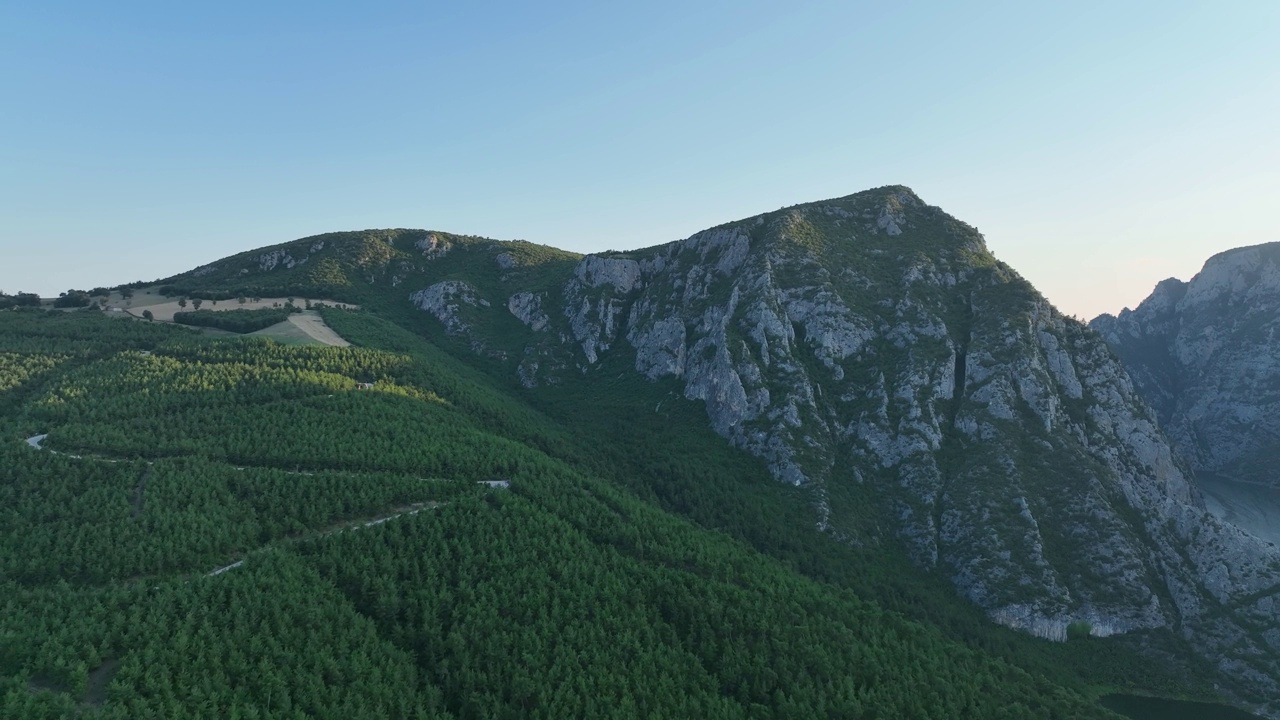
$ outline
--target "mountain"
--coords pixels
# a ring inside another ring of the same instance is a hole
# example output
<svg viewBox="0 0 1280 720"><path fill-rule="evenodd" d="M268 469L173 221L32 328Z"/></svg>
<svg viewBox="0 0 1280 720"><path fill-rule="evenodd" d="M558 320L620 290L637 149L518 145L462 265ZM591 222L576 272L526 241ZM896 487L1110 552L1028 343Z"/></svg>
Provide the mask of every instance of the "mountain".
<svg viewBox="0 0 1280 720"><path fill-rule="evenodd" d="M994 622L1054 640L1091 636L1102 654L1134 649L1183 676L1206 675L1228 696L1276 715L1280 686L1280 558L1273 547L1213 516L1160 426L1160 417L1096 331L1057 312L1032 286L991 255L979 233L899 185L760 214L649 249L580 256L546 247L417 229L332 233L234 256L162 281L164 293L221 299L247 295L326 297L362 305L362 314L324 311L332 326L354 343L396 351L403 341L360 340L360 317L399 325L445 351L437 358L493 384L592 447L588 455L626 454L615 482L704 527L719 529L823 581L860 589L909 613L950 617L963 612L924 592L908 602L878 558L905 554L921 583L939 579ZM683 408L693 403L701 427L760 461L786 499L745 479L682 470L712 444L669 461L666 454L696 432ZM104 421L90 429L68 430L76 450L102 436L146 450ZM549 438L525 433L516 442L552 449ZM992 648L984 631L965 629L971 641ZM1042 652L1019 644L1018 658ZM483 411L487 423L508 411Z"/></svg>
<svg viewBox="0 0 1280 720"><path fill-rule="evenodd" d="M1280 453L1280 337L1280 242L1225 251L1211 258L1190 282L1166 279L1135 309L1098 317L1090 325L1102 335L1127 367L1136 388L1152 407L1177 450L1198 473L1230 477L1242 481L1280 487L1280 474L1274 464Z"/></svg>
<svg viewBox="0 0 1280 720"><path fill-rule="evenodd" d="M650 251L585 259L558 296L537 297L541 305L554 307L541 334L527 345L522 357L555 357L571 339L573 374L616 352L647 378L676 378L685 397L705 401L710 426L731 443L765 459L777 479L811 490L817 526L854 543L881 543L901 538L921 566L935 568L996 621L1058 638L1074 623L1087 623L1098 635L1155 627L1177 627L1224 667L1255 678L1275 697L1280 633L1273 631L1280 562L1273 548L1212 517L1124 369L1094 332L1058 313L1028 284L989 254L977 232L897 186L825 202L803 205L721 226ZM524 364L525 380L538 380L531 364Z"/></svg>

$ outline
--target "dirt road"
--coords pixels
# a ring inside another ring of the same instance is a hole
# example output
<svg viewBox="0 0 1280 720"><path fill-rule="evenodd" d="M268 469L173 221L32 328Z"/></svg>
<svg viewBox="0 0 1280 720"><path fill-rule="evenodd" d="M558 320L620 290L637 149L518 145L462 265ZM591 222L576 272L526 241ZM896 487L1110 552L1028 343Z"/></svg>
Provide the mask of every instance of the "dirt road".
<svg viewBox="0 0 1280 720"><path fill-rule="evenodd" d="M443 503L431 501L414 504L391 513L375 517L371 519L343 522L323 530L316 531L292 540L280 540L248 553L253 554L271 547L275 547L285 544L323 538L346 531L357 530L382 524L399 517L415 515L423 511L440 507ZM208 572L207 576L216 576L239 567L244 563L243 559Z"/></svg>

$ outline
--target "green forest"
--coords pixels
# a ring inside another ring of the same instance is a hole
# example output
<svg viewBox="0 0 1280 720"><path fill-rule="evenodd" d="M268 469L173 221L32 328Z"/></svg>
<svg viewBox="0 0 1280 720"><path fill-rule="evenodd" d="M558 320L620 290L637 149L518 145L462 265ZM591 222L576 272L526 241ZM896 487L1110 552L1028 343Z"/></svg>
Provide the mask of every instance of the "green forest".
<svg viewBox="0 0 1280 720"><path fill-rule="evenodd" d="M265 308L256 310L236 309L226 311L198 310L174 313L173 321L182 325L209 327L235 333L244 334L251 333L271 326L288 319L289 315L295 312L301 312L301 308L291 307L281 309Z"/></svg>
<svg viewBox="0 0 1280 720"><path fill-rule="evenodd" d="M263 338L203 336L185 328L85 312L50 312L22 308L0 312L0 718L937 718L1115 718L1094 698L1114 690L1212 698L1205 671L1188 661L1154 665L1143 652L1187 657L1171 632L1051 644L992 625L941 580L915 571L894 550L844 544L812 528L802 491L773 482L759 461L726 446L670 387L630 380L542 396L493 378L409 329L365 312L323 309L322 316L353 348L287 346Z"/></svg>

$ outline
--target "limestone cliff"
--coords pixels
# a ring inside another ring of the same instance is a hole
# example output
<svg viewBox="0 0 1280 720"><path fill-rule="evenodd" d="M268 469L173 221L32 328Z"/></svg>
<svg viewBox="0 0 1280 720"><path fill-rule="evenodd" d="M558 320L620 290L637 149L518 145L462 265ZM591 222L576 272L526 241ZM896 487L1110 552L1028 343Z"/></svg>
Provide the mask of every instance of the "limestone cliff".
<svg viewBox="0 0 1280 720"><path fill-rule="evenodd" d="M709 424L730 442L766 459L778 479L811 489L818 526L854 543L903 541L920 564L946 574L961 593L1003 623L1059 640L1072 622L1088 622L1096 635L1156 627L1175 627L1255 693L1280 689L1280 632L1266 630L1279 620L1280 564L1273 548L1212 516L1128 374L1095 331L1062 315L1011 269L992 258L976 230L925 204L906 188L890 187L827 202L799 206L724 225L645 252L585 258L563 288L561 335L572 339L585 378L606 353L634 352L634 369L649 378L676 377L688 398L705 401Z"/></svg>

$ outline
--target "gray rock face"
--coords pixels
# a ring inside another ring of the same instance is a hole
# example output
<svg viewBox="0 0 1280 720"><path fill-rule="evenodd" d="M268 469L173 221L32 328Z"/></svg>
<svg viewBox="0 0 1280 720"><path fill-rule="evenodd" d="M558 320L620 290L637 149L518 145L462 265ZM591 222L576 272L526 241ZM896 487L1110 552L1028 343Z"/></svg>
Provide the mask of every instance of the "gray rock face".
<svg viewBox="0 0 1280 720"><path fill-rule="evenodd" d="M415 248L420 251L425 258L432 259L443 257L450 251L451 247L450 243L443 237L435 233L429 233L428 235L415 241Z"/></svg>
<svg viewBox="0 0 1280 720"><path fill-rule="evenodd" d="M685 325L680 318L672 317L654 321L647 329L641 331L634 319L646 313L646 308L642 305L636 307L632 312L632 319L627 339L637 350L636 369L652 380L668 375L683 376L685 370L687 337Z"/></svg>
<svg viewBox="0 0 1280 720"><path fill-rule="evenodd" d="M569 322L569 330L582 349L588 364L596 363L600 353L609 349L618 337L624 312L640 286L641 274L640 264L633 260L588 256L576 266L574 275L564 287L564 313Z"/></svg>
<svg viewBox="0 0 1280 720"><path fill-rule="evenodd" d="M432 314L445 326L447 332L452 335L467 335L471 329L470 325L462 319L461 310L463 305L474 307L479 305L480 301L474 287L462 281L448 280L431 285L426 289L410 294L410 301L417 307Z"/></svg>
<svg viewBox="0 0 1280 720"><path fill-rule="evenodd" d="M529 292L514 293L509 299L507 306L510 312L523 323L535 332L543 331L551 320L542 308L542 296Z"/></svg>
<svg viewBox="0 0 1280 720"><path fill-rule="evenodd" d="M279 267L283 267L287 269L291 269L308 261L310 257L304 257L300 260L296 259L286 249L281 249L265 253L258 258L259 269L265 272Z"/></svg>
<svg viewBox="0 0 1280 720"><path fill-rule="evenodd" d="M620 294L626 295L639 286L641 274L639 265L635 260L614 259L597 256L587 256L576 266L574 274L575 280L584 288L599 288L607 285Z"/></svg>
<svg viewBox="0 0 1280 720"><path fill-rule="evenodd" d="M926 205L905 188L890 188L732 223L647 252L640 260L588 257L564 287L564 335L578 345L588 369L624 339L635 353L635 370L651 379L677 377L687 398L704 401L710 425L731 443L765 459L777 479L811 490L817 526L856 542L900 539L921 564L946 574L960 592L1000 622L1047 638L1064 639L1070 622L1086 621L1099 636L1153 627L1176 627L1217 664L1237 664L1247 690L1280 696L1280 650L1250 628L1280 621L1280 565L1272 547L1212 517L1134 383L1097 333L1059 313L1012 270L992 259L977 231ZM1184 353L1190 358L1213 356L1217 336L1210 332ZM1248 286L1220 278L1217 293L1249 293ZM875 507L883 521L866 523L867 507ZM1169 285L1167 303L1188 302Z"/></svg>
<svg viewBox="0 0 1280 720"><path fill-rule="evenodd" d="M1188 284L1171 278L1159 284L1151 296L1136 309L1099 317L1091 323L1123 360L1143 397L1151 404L1179 452L1195 470L1280 487L1280 472L1274 463L1280 456L1280 297L1280 243L1231 250L1211 258Z"/></svg>

